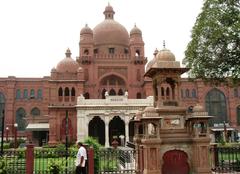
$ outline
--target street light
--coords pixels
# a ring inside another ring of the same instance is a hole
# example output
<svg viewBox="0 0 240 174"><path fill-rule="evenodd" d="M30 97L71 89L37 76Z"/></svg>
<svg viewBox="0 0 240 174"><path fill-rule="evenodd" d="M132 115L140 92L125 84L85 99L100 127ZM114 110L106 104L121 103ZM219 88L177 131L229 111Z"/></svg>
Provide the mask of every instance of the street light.
<svg viewBox="0 0 240 174"><path fill-rule="evenodd" d="M6 142L8 142L8 137L9 131L9 127L6 127Z"/></svg>
<svg viewBox="0 0 240 174"><path fill-rule="evenodd" d="M16 123L14 123L14 147L17 148L17 130L18 124Z"/></svg>
<svg viewBox="0 0 240 174"><path fill-rule="evenodd" d="M3 100L0 100L0 106L1 112L0 113L2 120L2 128L1 132L2 130L1 143L1 156L3 156L3 145L4 131L4 124L5 116L5 112L4 107L5 109L5 104Z"/></svg>

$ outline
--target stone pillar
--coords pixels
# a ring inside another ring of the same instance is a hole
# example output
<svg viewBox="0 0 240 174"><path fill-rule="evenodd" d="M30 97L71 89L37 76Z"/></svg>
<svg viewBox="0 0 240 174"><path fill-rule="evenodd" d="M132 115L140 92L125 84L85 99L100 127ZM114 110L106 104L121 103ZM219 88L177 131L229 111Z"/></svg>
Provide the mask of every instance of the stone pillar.
<svg viewBox="0 0 240 174"><path fill-rule="evenodd" d="M210 142L210 138L194 138L193 141L193 150L192 159L193 165L192 172L200 174L210 174L212 173L211 168L209 161L209 151L210 145L209 147Z"/></svg>
<svg viewBox="0 0 240 174"><path fill-rule="evenodd" d="M129 121L128 121L126 122L125 123L125 135L126 139L125 143L129 141Z"/></svg>
<svg viewBox="0 0 240 174"><path fill-rule="evenodd" d="M85 137L86 137L85 130L86 127L84 126L86 126L85 119L83 111L79 110L78 109L77 116L77 141L84 141Z"/></svg>
<svg viewBox="0 0 240 174"><path fill-rule="evenodd" d="M105 147L109 147L109 118L107 115L105 118Z"/></svg>
<svg viewBox="0 0 240 174"><path fill-rule="evenodd" d="M27 144L26 155L26 174L32 174L34 170L34 145L32 144Z"/></svg>
<svg viewBox="0 0 240 174"><path fill-rule="evenodd" d="M88 150L88 174L94 174L94 150L91 146Z"/></svg>
<svg viewBox="0 0 240 174"><path fill-rule="evenodd" d="M162 174L162 168L161 170L162 164L162 160L160 159L160 155L161 139L142 139L143 153L143 174Z"/></svg>

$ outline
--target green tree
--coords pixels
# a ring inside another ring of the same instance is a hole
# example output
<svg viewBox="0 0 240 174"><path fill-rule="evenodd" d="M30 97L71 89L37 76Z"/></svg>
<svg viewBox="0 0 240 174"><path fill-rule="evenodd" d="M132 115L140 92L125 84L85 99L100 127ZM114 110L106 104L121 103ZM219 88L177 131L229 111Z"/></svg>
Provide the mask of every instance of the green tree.
<svg viewBox="0 0 240 174"><path fill-rule="evenodd" d="M199 15L192 30L191 40L188 45L183 62L187 67L192 68L189 72L189 76L195 78L201 78L206 80L210 80L220 82L229 79L233 80L232 82L238 81L240 77L240 0L205 0L203 6L202 11Z"/></svg>

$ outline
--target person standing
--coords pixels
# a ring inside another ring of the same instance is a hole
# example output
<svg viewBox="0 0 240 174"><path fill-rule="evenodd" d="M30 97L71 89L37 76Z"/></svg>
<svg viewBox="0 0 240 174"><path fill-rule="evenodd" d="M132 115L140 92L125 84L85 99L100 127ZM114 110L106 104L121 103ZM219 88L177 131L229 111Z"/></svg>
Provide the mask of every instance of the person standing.
<svg viewBox="0 0 240 174"><path fill-rule="evenodd" d="M83 145L82 142L78 142L77 145L78 149L78 153L77 154L75 164L76 162L76 174L86 174L86 166L87 154L86 149Z"/></svg>

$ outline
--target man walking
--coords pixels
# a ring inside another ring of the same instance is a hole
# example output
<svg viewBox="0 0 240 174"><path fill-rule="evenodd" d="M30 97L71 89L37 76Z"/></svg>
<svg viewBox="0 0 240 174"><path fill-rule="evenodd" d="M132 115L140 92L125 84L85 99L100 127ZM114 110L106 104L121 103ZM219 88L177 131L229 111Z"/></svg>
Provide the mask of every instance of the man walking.
<svg viewBox="0 0 240 174"><path fill-rule="evenodd" d="M77 145L78 149L78 153L77 154L75 164L76 162L76 174L86 174L86 167L87 153L85 148L81 142L78 142Z"/></svg>

